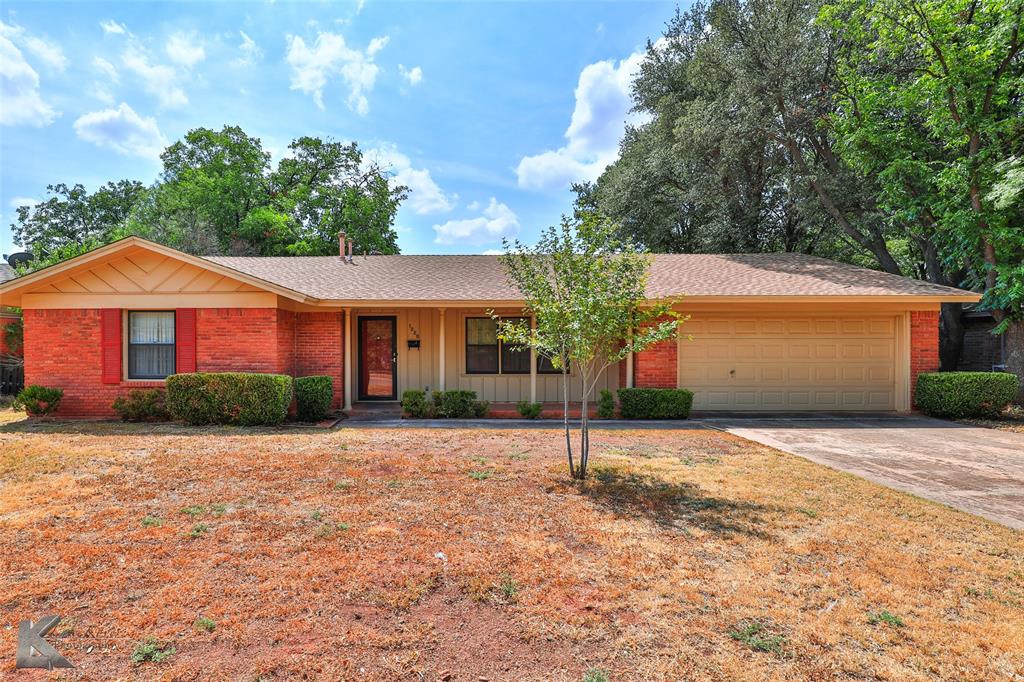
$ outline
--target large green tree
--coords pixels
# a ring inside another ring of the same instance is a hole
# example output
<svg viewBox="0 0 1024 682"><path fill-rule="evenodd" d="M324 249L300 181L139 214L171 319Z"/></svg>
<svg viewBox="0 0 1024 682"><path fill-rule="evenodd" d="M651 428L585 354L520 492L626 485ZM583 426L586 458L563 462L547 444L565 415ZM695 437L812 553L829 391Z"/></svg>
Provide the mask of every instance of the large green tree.
<svg viewBox="0 0 1024 682"><path fill-rule="evenodd" d="M17 221L11 225L15 242L30 249L36 257L33 267L41 267L76 255L123 236L126 232L133 209L148 192L140 181L122 180L107 183L90 194L81 183L71 186L61 183L47 186L47 198L36 204L17 208Z"/></svg>
<svg viewBox="0 0 1024 682"><path fill-rule="evenodd" d="M202 128L190 131L184 139L170 146L162 156L164 168L158 192L141 222L167 241L179 240L185 249L203 239L214 239L219 252L264 255L325 255L337 252L337 234L344 230L362 249L379 253L398 253L397 235L393 225L399 204L406 197L406 187L392 186L385 172L375 164L366 163L357 145L304 136L290 143L288 155L273 168L269 153L263 150L259 140L247 135L238 127L224 127L220 132Z"/></svg>
<svg viewBox="0 0 1024 682"><path fill-rule="evenodd" d="M828 117L840 156L863 177L873 178L877 188L877 202L888 222L903 229L919 245L931 280L954 285L967 285L984 292L983 305L992 310L1007 338L1008 366L1024 377L1024 210L1022 206L1019 153L1024 147L1024 0L838 0L822 8L822 23L830 27L841 45L837 61L836 110Z"/></svg>
<svg viewBox="0 0 1024 682"><path fill-rule="evenodd" d="M646 246L654 250L727 252L798 251L848 260L869 259L873 266L895 273L904 271L905 248L882 220L874 203L871 183L858 177L836 156L827 130L820 123L831 110L835 42L829 31L815 24L818 5L800 0L717 0L674 15L662 39L650 45L633 90L637 110L650 116L649 122L627 132L618 161L597 181L596 203Z"/></svg>
<svg viewBox="0 0 1024 682"><path fill-rule="evenodd" d="M50 264L130 234L137 234L194 254L325 255L338 253L338 232L346 232L361 250L378 253L398 253L394 219L407 188L393 185L385 169L366 161L356 144L303 136L290 144L288 154L275 165L259 139L248 135L238 126L227 126L219 131L203 128L194 129L162 153L163 170L158 181L148 188L136 181L110 182L91 194L81 185L56 184L47 188L51 196L39 204L20 208L13 228L15 240L37 255L32 267Z"/></svg>

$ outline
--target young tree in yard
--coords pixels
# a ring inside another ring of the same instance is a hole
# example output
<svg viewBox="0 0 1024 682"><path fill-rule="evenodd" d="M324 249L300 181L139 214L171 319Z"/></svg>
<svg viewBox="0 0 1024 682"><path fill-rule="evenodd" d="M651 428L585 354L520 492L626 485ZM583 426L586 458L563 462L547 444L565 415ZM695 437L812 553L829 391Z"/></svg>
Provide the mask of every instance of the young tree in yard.
<svg viewBox="0 0 1024 682"><path fill-rule="evenodd" d="M561 226L545 229L536 245L530 248L517 241L505 244L505 255L500 256L510 281L526 300L526 313L536 319L533 328L528 322L502 320L492 313L499 324L499 337L506 343L534 349L562 371L563 417L569 472L572 479L586 479L589 460L589 436L588 403L602 372L628 355L675 336L680 321L670 301L648 301L645 293L649 258L631 243L616 240L617 226L592 211L578 211L573 218L563 217ZM578 464L574 459L569 418L570 367L575 367L582 393Z"/></svg>
<svg viewBox="0 0 1024 682"><path fill-rule="evenodd" d="M840 156L862 175L878 178L878 206L889 216L911 226L911 236L921 244L928 268L952 271L959 281L947 282L984 291L983 305L992 310L1007 338L1007 367L1024 378L1024 235L1019 156L1024 139L1024 0L838 0L822 8L822 22L831 27L842 43L837 66L837 110L830 118Z"/></svg>

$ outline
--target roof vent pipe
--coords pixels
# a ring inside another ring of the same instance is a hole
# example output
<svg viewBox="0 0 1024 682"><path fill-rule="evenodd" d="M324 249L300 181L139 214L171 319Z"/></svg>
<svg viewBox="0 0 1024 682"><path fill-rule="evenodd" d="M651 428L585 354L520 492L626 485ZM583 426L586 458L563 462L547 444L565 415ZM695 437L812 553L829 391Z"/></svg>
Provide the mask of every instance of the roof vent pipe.
<svg viewBox="0 0 1024 682"><path fill-rule="evenodd" d="M354 261L353 254L354 243L352 239L348 239L347 243L348 249L348 262L351 263Z"/></svg>
<svg viewBox="0 0 1024 682"><path fill-rule="evenodd" d="M346 233L342 230L339 234L339 255L344 261L345 257L345 253Z"/></svg>

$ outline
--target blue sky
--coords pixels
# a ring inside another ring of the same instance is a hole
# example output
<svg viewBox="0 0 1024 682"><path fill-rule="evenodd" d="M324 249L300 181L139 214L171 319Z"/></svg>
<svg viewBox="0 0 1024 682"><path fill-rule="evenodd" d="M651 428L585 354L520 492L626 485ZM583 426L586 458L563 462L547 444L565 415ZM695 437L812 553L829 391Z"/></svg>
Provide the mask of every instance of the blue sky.
<svg viewBox="0 0 1024 682"><path fill-rule="evenodd" d="M10 226L17 206L44 197L46 184L83 182L90 190L111 179L130 178L152 183L159 173L159 150L192 128L239 124L279 159L292 139L305 134L356 141L413 191L398 215L399 243L404 253L479 253L498 248L503 235L529 240L571 207L570 181L595 177L615 156L625 120L630 119L628 87L648 38L656 39L675 8L671 3L628 2L518 3L404 3L369 1L341 3L240 2L110 3L5 2L0 13L0 252L15 250Z"/></svg>

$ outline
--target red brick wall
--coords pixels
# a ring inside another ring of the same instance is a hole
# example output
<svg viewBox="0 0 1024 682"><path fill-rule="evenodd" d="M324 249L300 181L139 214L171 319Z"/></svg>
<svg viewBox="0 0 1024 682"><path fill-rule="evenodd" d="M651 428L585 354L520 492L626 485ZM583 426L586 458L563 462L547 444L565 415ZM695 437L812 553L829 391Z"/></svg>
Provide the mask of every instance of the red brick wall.
<svg viewBox="0 0 1024 682"><path fill-rule="evenodd" d="M910 311L910 342L911 346L910 363L911 401L913 405L917 377L920 373L935 372L939 370L939 311Z"/></svg>
<svg viewBox="0 0 1024 682"><path fill-rule="evenodd" d="M279 339L278 332L278 310L274 308L231 308L227 309L197 309L196 336L197 370L209 372L256 372L279 373L281 360L278 354Z"/></svg>
<svg viewBox="0 0 1024 682"><path fill-rule="evenodd" d="M110 403L126 390L122 385L102 383L100 310L96 309L78 310L27 310L23 311L25 326L25 383L62 388L65 392L57 415L80 417L106 417L114 415Z"/></svg>
<svg viewBox="0 0 1024 682"><path fill-rule="evenodd" d="M336 404L340 406L342 377L342 329L340 313L296 313L272 308L256 309L198 309L196 324L197 371L242 371L283 373L297 375L326 374L335 378ZM138 387L162 386L162 382L123 382L116 384L102 384L100 313L98 309L81 310L25 310L26 357L25 366L26 382L61 388L66 392L57 416L74 417L113 417L111 405L115 397Z"/></svg>
<svg viewBox="0 0 1024 682"><path fill-rule="evenodd" d="M343 400L343 315L339 312L311 313L302 312L295 315L295 376L327 375L332 377L334 388L333 407L341 407Z"/></svg>
<svg viewBox="0 0 1024 682"><path fill-rule="evenodd" d="M634 354L634 385L638 388L678 388L678 342L673 338L654 345L639 353Z"/></svg>

